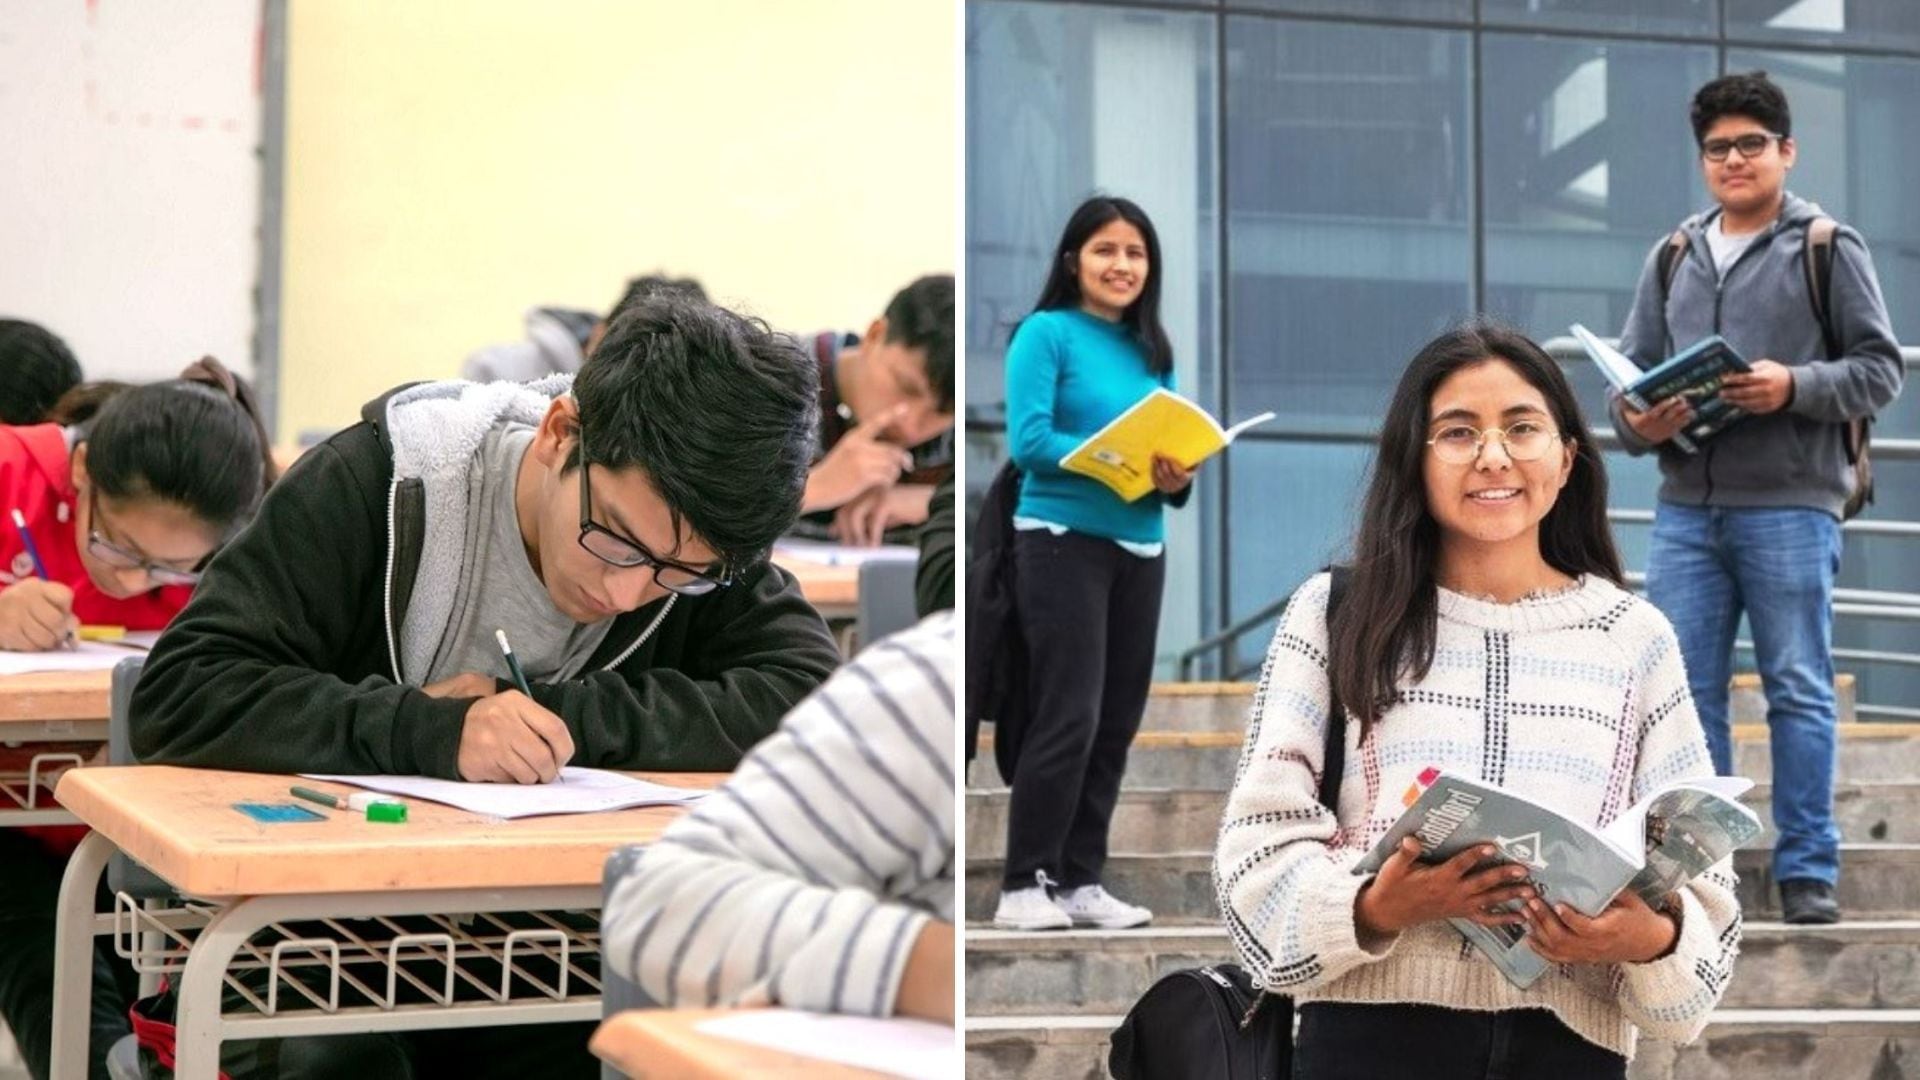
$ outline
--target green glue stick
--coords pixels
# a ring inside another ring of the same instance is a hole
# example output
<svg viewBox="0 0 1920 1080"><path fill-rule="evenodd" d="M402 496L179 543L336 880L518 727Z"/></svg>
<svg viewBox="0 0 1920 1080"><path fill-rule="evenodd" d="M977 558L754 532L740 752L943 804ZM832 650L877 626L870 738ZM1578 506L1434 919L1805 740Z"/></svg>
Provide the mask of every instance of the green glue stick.
<svg viewBox="0 0 1920 1080"><path fill-rule="evenodd" d="M366 806L366 820L372 822L405 824L408 819L405 803L384 802L374 802Z"/></svg>

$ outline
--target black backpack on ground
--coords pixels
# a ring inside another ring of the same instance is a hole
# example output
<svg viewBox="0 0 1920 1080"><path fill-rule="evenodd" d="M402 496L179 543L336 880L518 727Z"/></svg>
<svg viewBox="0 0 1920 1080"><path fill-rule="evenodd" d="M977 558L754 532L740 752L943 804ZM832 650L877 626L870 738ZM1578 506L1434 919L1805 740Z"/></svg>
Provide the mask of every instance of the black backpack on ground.
<svg viewBox="0 0 1920 1080"><path fill-rule="evenodd" d="M1293 1010L1291 998L1257 989L1248 973L1235 963L1175 971L1157 980L1132 1007L1112 1036L1108 1065L1114 1080L1285 1080L1291 1073ZM1335 808L1344 764L1344 711L1335 697L1329 709L1319 800L1327 808ZM1350 568L1333 566L1327 609L1328 628L1350 581Z"/></svg>

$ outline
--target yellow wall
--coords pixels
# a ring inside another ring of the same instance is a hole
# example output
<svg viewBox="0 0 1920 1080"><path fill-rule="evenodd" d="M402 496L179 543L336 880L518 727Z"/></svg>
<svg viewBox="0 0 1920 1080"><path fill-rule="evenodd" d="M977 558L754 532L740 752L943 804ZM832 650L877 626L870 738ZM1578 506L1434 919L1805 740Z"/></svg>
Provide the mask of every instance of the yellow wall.
<svg viewBox="0 0 1920 1080"><path fill-rule="evenodd" d="M714 298L760 315L780 329L863 328L897 288L919 274L957 268L957 0L290 0L279 437L352 423L365 400L404 380L453 376L473 348L522 338L522 310L541 303L605 310L630 275L662 268L701 279Z"/></svg>

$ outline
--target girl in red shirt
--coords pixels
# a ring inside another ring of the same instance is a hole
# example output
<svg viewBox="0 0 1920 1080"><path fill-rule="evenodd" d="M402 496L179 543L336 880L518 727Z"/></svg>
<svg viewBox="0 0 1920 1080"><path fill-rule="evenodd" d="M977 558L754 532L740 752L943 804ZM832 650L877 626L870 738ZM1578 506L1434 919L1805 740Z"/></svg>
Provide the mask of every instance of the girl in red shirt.
<svg viewBox="0 0 1920 1080"><path fill-rule="evenodd" d="M83 623L116 625L138 630L161 629L184 607L202 570L222 543L247 522L276 473L268 438L252 390L210 357L191 365L175 380L135 387L113 384L82 385L54 407L60 423L0 427L0 650L43 650L61 647ZM12 1031L33 1076L46 1076L50 1047L56 895L67 858L86 830L76 826L0 830L0 1017ZM103 1055L129 1028L124 1011L136 988L131 970L103 946L96 949L91 1075L102 1075ZM0 769L23 773L40 744L0 750ZM11 515L19 510L46 575L43 580Z"/></svg>
<svg viewBox="0 0 1920 1080"><path fill-rule="evenodd" d="M60 408L71 425L0 426L0 650L44 650L62 646L82 623L115 625L137 630L161 629L184 606L206 560L249 516L275 473L268 440L252 391L209 357L193 364L176 380L136 387L97 385L77 389ZM19 510L47 577L43 580L11 515Z"/></svg>

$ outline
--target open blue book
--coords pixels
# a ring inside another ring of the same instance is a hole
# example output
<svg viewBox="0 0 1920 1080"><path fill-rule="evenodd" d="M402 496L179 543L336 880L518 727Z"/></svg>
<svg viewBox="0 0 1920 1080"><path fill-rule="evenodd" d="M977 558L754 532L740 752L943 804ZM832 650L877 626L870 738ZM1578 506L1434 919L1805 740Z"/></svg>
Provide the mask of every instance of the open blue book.
<svg viewBox="0 0 1920 1080"><path fill-rule="evenodd" d="M1695 410L1695 420L1670 441L1689 454L1722 430L1750 414L1720 397L1721 382L1729 374L1750 372L1750 366L1720 335L1706 337L1652 368L1643 372L1632 360L1578 323L1569 328L1613 387L1635 409L1642 412L1674 395L1686 396Z"/></svg>
<svg viewBox="0 0 1920 1080"><path fill-rule="evenodd" d="M1565 816L1540 803L1466 776L1441 771L1354 869L1356 874L1374 874L1409 834L1421 841L1421 862L1441 862L1474 845L1492 844L1502 853L1496 861L1525 865L1539 898L1549 903L1564 903L1590 917L1603 911L1623 888L1631 888L1651 906L1761 833L1761 821L1737 800L1753 783L1738 777L1699 777L1667 785L1624 811L1603 830ZM1524 925L1486 927L1460 918L1450 922L1470 941L1481 949L1510 982L1525 989L1550 966L1529 948ZM1517 912L1520 900L1505 905Z"/></svg>

